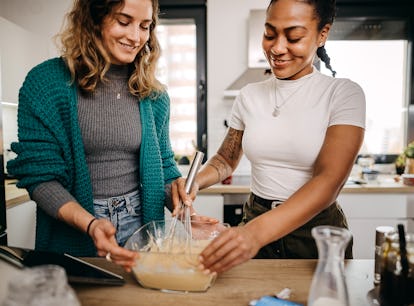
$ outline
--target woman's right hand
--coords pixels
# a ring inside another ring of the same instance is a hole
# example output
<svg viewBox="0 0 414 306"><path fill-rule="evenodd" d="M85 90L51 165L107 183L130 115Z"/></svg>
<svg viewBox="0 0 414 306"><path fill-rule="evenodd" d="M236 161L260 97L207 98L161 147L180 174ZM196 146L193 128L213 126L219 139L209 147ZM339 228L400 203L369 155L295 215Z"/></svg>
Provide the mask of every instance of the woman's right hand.
<svg viewBox="0 0 414 306"><path fill-rule="evenodd" d="M92 223L89 229L89 235L93 240L98 252L98 256L106 256L107 260L109 260L117 264L122 266L128 273L135 265L135 260L139 257L139 253L120 247L117 242L115 236L116 230L112 223L105 219L98 219Z"/></svg>

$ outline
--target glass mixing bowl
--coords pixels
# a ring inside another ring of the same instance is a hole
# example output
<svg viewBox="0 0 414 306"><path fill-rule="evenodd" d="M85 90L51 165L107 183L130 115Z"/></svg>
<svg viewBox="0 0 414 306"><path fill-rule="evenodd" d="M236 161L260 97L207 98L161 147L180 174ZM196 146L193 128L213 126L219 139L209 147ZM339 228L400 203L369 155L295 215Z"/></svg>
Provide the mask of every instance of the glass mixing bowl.
<svg viewBox="0 0 414 306"><path fill-rule="evenodd" d="M197 268L198 264L198 257L202 250L221 232L229 226L228 224L195 221L191 221L191 236L182 221L178 221L172 225L172 220L165 221L155 221L145 224L134 233L127 241L125 245L125 248L140 252L140 256L137 260L136 265L133 269L133 274L140 285L146 288L157 289L164 291L197 292L203 292L213 285L216 276L209 274L207 275Z"/></svg>

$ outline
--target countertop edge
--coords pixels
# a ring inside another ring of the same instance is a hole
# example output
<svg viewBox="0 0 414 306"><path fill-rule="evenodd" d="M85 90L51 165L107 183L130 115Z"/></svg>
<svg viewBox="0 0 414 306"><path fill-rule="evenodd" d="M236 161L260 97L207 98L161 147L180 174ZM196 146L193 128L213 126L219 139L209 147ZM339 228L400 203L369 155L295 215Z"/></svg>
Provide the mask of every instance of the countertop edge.
<svg viewBox="0 0 414 306"><path fill-rule="evenodd" d="M9 209L24 203L31 200L28 193L26 189L18 188L15 186L16 180L8 179L6 179L4 183L5 189L6 208Z"/></svg>
<svg viewBox="0 0 414 306"><path fill-rule="evenodd" d="M396 184L395 186L387 185L365 185L345 186L341 191L341 193L379 193L383 194L390 193L414 193L414 186L408 186L401 184ZM205 194L203 195L214 194L247 194L251 192L250 186L244 185L231 185L217 184L204 189L199 191L199 194Z"/></svg>

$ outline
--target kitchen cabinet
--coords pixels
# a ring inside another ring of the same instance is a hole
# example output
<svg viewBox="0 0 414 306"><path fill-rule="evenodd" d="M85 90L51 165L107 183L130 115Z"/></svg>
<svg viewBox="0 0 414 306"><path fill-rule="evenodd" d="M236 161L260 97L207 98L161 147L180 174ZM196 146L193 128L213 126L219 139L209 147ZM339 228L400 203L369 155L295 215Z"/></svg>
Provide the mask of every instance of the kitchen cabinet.
<svg viewBox="0 0 414 306"><path fill-rule="evenodd" d="M30 200L14 206L6 208L7 227L8 245L18 247L33 249L35 244L36 203Z"/></svg>
<svg viewBox="0 0 414 306"><path fill-rule="evenodd" d="M215 218L221 222L223 222L223 195L219 194L210 194L206 195L202 194L198 194L195 201L193 202L193 206L198 215L202 215L210 217ZM170 221L171 217L171 212L165 208L165 219Z"/></svg>
<svg viewBox="0 0 414 306"><path fill-rule="evenodd" d="M217 219L221 222L223 222L223 206L224 204L223 195L219 194L210 194L208 195L198 195L196 199L193 204L195 209L198 214L207 216L212 217Z"/></svg>
<svg viewBox="0 0 414 306"><path fill-rule="evenodd" d="M374 258L375 239L375 230L377 226L389 225L395 227L399 223L404 224L406 231L414 232L414 195L407 193L389 193L385 194L373 193L363 193L359 194L343 193L338 196L338 201L342 208L347 218L349 224L349 228L353 235L354 246L353 250L354 258L361 259L370 259Z"/></svg>

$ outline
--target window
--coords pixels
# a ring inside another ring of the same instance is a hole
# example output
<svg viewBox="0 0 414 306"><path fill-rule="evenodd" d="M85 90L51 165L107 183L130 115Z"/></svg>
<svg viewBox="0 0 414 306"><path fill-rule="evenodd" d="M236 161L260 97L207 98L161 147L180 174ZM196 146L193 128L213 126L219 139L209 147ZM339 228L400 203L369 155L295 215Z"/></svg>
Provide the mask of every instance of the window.
<svg viewBox="0 0 414 306"><path fill-rule="evenodd" d="M364 143L361 149L360 154L399 154L404 149L407 124L406 120L407 114L407 97L406 93L407 75L407 60L408 40L328 40L326 47L327 52L331 59L331 64L336 73L336 78L348 78L356 82L363 88L366 98L366 129ZM330 75L330 71L321 64L321 72Z"/></svg>
<svg viewBox="0 0 414 306"><path fill-rule="evenodd" d="M337 73L336 78L348 78L356 82L363 88L366 98L366 129L364 142L359 154L371 154L383 157L387 156L391 157L401 153L410 137L409 132L409 116L411 73L411 60L412 56L410 35L410 18L400 16L394 12L395 16L390 16L386 8L374 13L350 7L348 11L342 11L343 15L351 15L338 17L332 26L326 46L327 53L331 59L331 65ZM331 75L330 71L321 63L320 68L323 73ZM396 6L398 13L404 12L404 8ZM358 13L365 15L358 17Z"/></svg>
<svg viewBox="0 0 414 306"><path fill-rule="evenodd" d="M158 68L158 76L161 82L167 85L171 103L170 134L172 147L176 155L192 155L197 142L197 93L196 86L197 82L196 59L196 34L194 21L190 19L188 20L177 20L166 22L161 21L161 25L158 28L158 37L160 41L162 52Z"/></svg>
<svg viewBox="0 0 414 306"><path fill-rule="evenodd" d="M178 157L185 156L192 156L196 149L207 153L207 134L206 77L206 28L205 19L206 10L204 1L194 1L201 3L190 5L177 0L173 3L165 3L171 1L160 1L160 25L156 28L162 51L157 70L157 75L161 82L167 85L167 89L171 100L170 137L173 150Z"/></svg>

